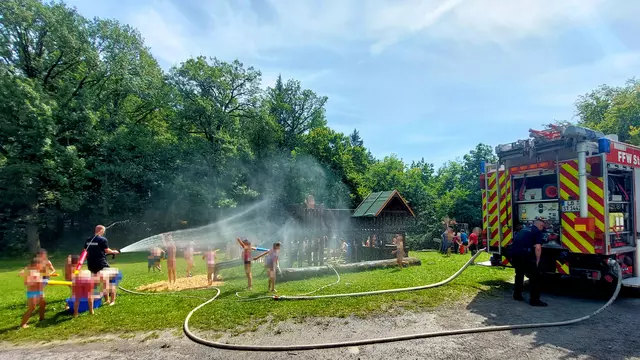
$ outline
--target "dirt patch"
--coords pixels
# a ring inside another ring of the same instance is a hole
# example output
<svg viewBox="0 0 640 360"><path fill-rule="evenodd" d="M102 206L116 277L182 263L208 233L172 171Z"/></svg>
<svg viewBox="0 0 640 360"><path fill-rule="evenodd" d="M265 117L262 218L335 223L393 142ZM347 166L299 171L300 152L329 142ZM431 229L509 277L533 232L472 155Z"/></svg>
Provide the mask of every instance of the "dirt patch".
<svg viewBox="0 0 640 360"><path fill-rule="evenodd" d="M178 278L175 283L171 284L167 281L161 281L141 286L136 288L136 291L161 292L170 291L178 291L201 288L209 286L206 275L196 275L196 276L185 278ZM219 281L214 281L211 286L219 287L224 285L220 276L218 276Z"/></svg>

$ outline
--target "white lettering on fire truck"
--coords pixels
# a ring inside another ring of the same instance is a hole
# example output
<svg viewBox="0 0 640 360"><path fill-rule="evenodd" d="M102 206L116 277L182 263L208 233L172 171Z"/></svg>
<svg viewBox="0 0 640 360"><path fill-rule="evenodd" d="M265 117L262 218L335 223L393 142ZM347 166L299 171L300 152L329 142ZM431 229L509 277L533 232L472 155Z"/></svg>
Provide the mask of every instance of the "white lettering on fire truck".
<svg viewBox="0 0 640 360"><path fill-rule="evenodd" d="M622 163L626 163L626 164L635 166L640 165L640 158L638 155L626 153L626 152L619 151L618 154L618 161Z"/></svg>

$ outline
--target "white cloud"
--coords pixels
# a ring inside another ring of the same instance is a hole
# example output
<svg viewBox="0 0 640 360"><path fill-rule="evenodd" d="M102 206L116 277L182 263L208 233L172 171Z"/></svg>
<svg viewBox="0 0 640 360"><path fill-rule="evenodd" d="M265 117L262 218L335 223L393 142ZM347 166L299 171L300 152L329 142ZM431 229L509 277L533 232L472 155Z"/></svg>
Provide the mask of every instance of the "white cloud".
<svg viewBox="0 0 640 360"><path fill-rule="evenodd" d="M602 8L605 3L611 4L611 0L565 0L561 1L551 0L476 0L466 2L452 10L449 18L440 22L430 35L441 37L478 43L487 42L506 43L528 37L552 35L563 28L572 27L578 23L587 21Z"/></svg>
<svg viewBox="0 0 640 360"><path fill-rule="evenodd" d="M171 6L171 4L165 2L157 4L158 6L146 8L143 11L131 14L129 20L131 25L138 29L144 38L146 44L150 47L152 52L158 57L172 65L185 60L191 55L193 44L187 41L188 37L184 32L180 24L189 21L177 15L176 9ZM167 14L173 14L170 18Z"/></svg>
<svg viewBox="0 0 640 360"><path fill-rule="evenodd" d="M338 52L347 49L353 41L369 43L371 52L377 55L389 46L408 38L419 41L429 38L438 38L477 43L492 42L502 44L533 36L553 35L560 28L566 28L607 16L632 15L619 10L611 10L611 4L619 4L610 0L355 0L266 0L272 15L266 19L256 12L248 0L227 0L203 1L201 10L211 20L209 24L191 24L202 27L190 33L186 29L190 23L166 0L158 0L133 17L133 21L154 48L158 48L158 55L172 62L186 53L185 49L206 49L223 57L258 58L266 52L310 46L325 48Z"/></svg>
<svg viewBox="0 0 640 360"><path fill-rule="evenodd" d="M640 51L630 51L621 53L610 54L595 62L553 70L534 77L529 81L530 88L538 94L534 101L537 105L569 107L576 100L578 95L583 94L605 83L612 86L623 85L626 80L640 68Z"/></svg>
<svg viewBox="0 0 640 360"><path fill-rule="evenodd" d="M367 25L375 41L376 33L380 33L382 38L373 44L370 49L373 54L380 54L385 48L398 42L401 38L424 30L432 26L449 13L455 10L465 0L445 0L441 2L430 2L426 1L410 2L396 2L370 8L370 17Z"/></svg>

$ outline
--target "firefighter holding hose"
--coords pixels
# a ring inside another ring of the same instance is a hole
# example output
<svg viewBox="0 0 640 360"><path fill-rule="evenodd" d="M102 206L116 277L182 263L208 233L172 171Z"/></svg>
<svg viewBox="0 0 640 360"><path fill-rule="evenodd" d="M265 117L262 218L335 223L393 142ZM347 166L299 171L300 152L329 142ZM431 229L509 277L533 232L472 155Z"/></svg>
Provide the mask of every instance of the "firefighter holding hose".
<svg viewBox="0 0 640 360"><path fill-rule="evenodd" d="M529 278L531 287L530 292L530 305L535 306L547 306L547 303L540 300L540 275L539 266L542 249L542 237L545 226L544 221L536 219L533 224L523 229L517 233L513 241L511 252L512 257L511 261L516 271L513 299L520 301L524 300L522 293L524 278L525 274Z"/></svg>
<svg viewBox="0 0 640 360"><path fill-rule="evenodd" d="M107 239L104 236L107 229L102 225L97 225L95 228L94 236L90 238L85 242L85 246L87 266L90 271L95 274L104 269L109 267L106 257L106 255L114 255L119 254L119 251L115 250L109 248Z"/></svg>

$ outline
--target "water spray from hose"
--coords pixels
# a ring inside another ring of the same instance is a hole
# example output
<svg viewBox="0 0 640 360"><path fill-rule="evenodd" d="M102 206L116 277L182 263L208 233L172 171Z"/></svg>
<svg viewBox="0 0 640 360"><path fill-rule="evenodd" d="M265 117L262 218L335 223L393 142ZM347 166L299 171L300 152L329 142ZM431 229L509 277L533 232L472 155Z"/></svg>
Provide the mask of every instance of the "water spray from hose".
<svg viewBox="0 0 640 360"><path fill-rule="evenodd" d="M195 228L173 231L170 233L178 248L186 248L193 242L197 246L207 247L210 246L219 247L227 245L228 241L222 239L233 239L242 234L245 237L258 239L262 234L275 235L280 227L264 219L260 219L250 213L258 210L262 210L270 204L270 199L265 199L250 206L228 217L210 224ZM157 234L136 242L125 247L120 250L123 253L145 251L154 247L163 245L163 239L162 234Z"/></svg>

